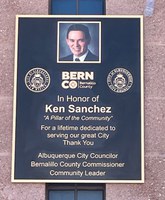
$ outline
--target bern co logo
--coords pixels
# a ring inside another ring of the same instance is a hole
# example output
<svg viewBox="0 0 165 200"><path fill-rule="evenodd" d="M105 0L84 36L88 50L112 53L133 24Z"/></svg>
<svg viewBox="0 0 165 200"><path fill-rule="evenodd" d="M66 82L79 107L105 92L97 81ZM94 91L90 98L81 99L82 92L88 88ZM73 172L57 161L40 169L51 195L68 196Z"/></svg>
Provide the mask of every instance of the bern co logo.
<svg viewBox="0 0 165 200"><path fill-rule="evenodd" d="M47 71L41 68L34 68L27 72L27 73L25 77L25 84L28 89L33 92L42 92L48 88L50 83L50 77Z"/></svg>
<svg viewBox="0 0 165 200"><path fill-rule="evenodd" d="M127 70L123 68L117 68L113 70L108 74L107 81L107 83L110 89L115 92L119 93L123 93L129 90L131 87L133 83L133 78L130 72Z"/></svg>

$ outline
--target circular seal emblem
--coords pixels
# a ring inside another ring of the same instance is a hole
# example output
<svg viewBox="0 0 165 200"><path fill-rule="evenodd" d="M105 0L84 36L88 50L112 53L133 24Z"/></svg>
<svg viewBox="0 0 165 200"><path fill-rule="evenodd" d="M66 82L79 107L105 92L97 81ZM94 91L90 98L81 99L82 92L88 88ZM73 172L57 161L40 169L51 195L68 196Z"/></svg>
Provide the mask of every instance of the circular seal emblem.
<svg viewBox="0 0 165 200"><path fill-rule="evenodd" d="M127 70L123 68L116 68L110 72L107 77L107 83L110 89L115 92L118 93L123 93L129 90L131 87L133 83L133 78L131 73Z"/></svg>
<svg viewBox="0 0 165 200"><path fill-rule="evenodd" d="M45 69L39 68L34 68L27 72L27 73L25 77L25 84L28 89L33 92L40 93L38 92L42 92L48 88L50 83L50 77L48 73Z"/></svg>

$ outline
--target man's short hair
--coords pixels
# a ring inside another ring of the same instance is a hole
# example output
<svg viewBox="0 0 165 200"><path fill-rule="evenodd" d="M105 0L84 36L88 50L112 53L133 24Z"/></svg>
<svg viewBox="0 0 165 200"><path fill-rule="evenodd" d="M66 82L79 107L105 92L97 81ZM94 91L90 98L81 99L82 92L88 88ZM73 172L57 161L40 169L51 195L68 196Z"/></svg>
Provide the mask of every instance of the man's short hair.
<svg viewBox="0 0 165 200"><path fill-rule="evenodd" d="M67 38L68 38L69 32L72 31L82 31L85 35L85 37L89 42L91 38L90 35L88 27L82 24L74 24L72 25L68 28L67 34Z"/></svg>

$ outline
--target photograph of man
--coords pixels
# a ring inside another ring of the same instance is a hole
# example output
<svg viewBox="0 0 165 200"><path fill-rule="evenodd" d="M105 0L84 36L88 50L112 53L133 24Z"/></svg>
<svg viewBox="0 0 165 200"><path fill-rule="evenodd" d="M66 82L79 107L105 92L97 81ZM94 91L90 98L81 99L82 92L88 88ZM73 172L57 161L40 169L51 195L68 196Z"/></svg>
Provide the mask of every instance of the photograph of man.
<svg viewBox="0 0 165 200"><path fill-rule="evenodd" d="M91 41L91 36L89 30L89 29L86 25L78 23L77 23L70 25L69 28L68 27L65 38L66 42L70 50L70 54L62 57L60 57L60 61L71 61L76 62L95 61L99 61L99 57L89 50L89 46Z"/></svg>

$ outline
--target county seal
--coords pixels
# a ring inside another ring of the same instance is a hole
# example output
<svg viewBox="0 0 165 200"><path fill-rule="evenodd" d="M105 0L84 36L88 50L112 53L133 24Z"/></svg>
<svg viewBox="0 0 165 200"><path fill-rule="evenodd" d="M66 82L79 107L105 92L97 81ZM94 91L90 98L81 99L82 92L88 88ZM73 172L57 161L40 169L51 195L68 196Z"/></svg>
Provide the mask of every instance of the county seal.
<svg viewBox="0 0 165 200"><path fill-rule="evenodd" d="M132 75L127 69L121 68L116 68L110 72L107 77L107 83L110 89L115 92L118 93L123 93L129 90L131 87L133 83L133 79Z"/></svg>
<svg viewBox="0 0 165 200"><path fill-rule="evenodd" d="M48 72L44 69L40 68L34 68L30 70L29 70L26 75L25 78L25 84L28 89L33 92L40 93L38 92L42 92L48 88L50 84L50 76Z"/></svg>

